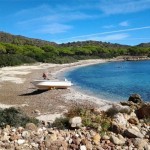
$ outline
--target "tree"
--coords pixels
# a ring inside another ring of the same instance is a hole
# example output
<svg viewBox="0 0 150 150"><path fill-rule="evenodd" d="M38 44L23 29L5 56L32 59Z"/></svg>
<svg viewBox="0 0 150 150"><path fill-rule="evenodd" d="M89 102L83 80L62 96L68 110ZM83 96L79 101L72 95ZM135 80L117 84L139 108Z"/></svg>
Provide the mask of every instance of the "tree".
<svg viewBox="0 0 150 150"><path fill-rule="evenodd" d="M6 52L6 47L2 44L0 42L0 54L5 54Z"/></svg>

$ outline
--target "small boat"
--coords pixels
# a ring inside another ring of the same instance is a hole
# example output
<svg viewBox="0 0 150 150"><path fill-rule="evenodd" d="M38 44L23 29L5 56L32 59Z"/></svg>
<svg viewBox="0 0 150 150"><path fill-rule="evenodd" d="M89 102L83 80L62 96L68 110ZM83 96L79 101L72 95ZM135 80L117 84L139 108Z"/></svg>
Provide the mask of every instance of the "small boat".
<svg viewBox="0 0 150 150"><path fill-rule="evenodd" d="M44 90L55 89L66 89L74 84L70 83L72 82L65 79L64 81L54 80L35 80L31 82L32 84L40 90Z"/></svg>

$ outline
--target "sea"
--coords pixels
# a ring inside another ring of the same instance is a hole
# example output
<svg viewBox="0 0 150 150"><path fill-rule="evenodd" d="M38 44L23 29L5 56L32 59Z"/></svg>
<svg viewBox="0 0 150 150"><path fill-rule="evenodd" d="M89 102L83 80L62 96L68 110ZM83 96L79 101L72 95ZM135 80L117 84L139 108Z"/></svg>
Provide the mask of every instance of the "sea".
<svg viewBox="0 0 150 150"><path fill-rule="evenodd" d="M150 102L150 63L149 59L144 61L129 61L111 62L81 67L70 71L66 73L65 72L65 77L73 82L75 88L76 88L87 94L106 100L113 101L127 101L130 95L135 94L140 94L143 100L146 101Z"/></svg>

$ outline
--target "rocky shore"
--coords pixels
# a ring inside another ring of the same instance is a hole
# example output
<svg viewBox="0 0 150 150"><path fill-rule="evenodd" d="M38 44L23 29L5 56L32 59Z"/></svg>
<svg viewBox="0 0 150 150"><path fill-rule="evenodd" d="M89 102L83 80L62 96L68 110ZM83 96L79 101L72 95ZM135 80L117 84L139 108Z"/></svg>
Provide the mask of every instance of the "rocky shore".
<svg viewBox="0 0 150 150"><path fill-rule="evenodd" d="M7 150L107 150L105 149L112 150L150 150L150 122L149 118L150 110L150 104L145 103L142 101L140 96L136 94L131 96L127 102L122 103L122 105L115 105L107 111L107 116L111 115L111 123L109 128L102 133L103 125L99 124L97 129L92 128L84 125L82 116L74 116L69 119L69 128L64 129L60 129L47 122L41 122L38 128L35 124L31 123L26 124L26 127L21 127L15 128L8 125L4 128L0 130L0 149L3 150L9 149ZM91 111L96 113L97 116L102 115L103 112L96 109Z"/></svg>

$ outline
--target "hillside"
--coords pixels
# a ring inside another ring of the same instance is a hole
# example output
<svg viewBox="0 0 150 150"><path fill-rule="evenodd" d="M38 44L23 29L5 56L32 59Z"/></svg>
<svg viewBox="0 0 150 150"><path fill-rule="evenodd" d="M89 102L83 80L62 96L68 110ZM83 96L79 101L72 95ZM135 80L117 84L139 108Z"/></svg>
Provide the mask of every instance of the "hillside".
<svg viewBox="0 0 150 150"><path fill-rule="evenodd" d="M150 42L146 43L142 43L136 46L141 47L150 47Z"/></svg>
<svg viewBox="0 0 150 150"><path fill-rule="evenodd" d="M122 45L117 43L113 44L108 42L94 41L85 41L71 42L59 44L52 42L42 40L38 39L29 38L18 35L13 35L8 33L0 32L0 67L4 66L8 66L19 65L25 63L41 62L52 63L69 63L77 61L82 59L90 59L107 58L111 58L121 56L136 56L138 60L140 55L140 58L144 56L144 59L150 56L150 43L143 43L136 46Z"/></svg>
<svg viewBox="0 0 150 150"><path fill-rule="evenodd" d="M56 43L43 40L31 38L26 37L19 35L13 35L8 33L2 32L0 32L0 42L7 43L9 43L19 45L32 45L42 47L40 46L49 45L56 45Z"/></svg>

